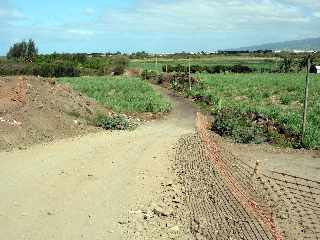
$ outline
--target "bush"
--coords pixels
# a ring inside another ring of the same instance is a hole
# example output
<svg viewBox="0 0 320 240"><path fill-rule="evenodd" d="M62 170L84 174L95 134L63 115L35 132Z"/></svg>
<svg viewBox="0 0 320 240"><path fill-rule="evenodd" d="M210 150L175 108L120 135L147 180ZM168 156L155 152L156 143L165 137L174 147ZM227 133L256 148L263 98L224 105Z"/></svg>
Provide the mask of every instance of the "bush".
<svg viewBox="0 0 320 240"><path fill-rule="evenodd" d="M37 72L34 72L34 76L35 75L39 75L42 77L77 77L80 75L79 70L70 64L63 63L47 64L47 63L39 66L38 70L38 74L35 74Z"/></svg>
<svg viewBox="0 0 320 240"><path fill-rule="evenodd" d="M108 116L101 114L97 114L95 122L97 127L100 127L107 130L125 130L129 128L129 126L130 126L128 121L127 118L122 115L118 115Z"/></svg>
<svg viewBox="0 0 320 240"><path fill-rule="evenodd" d="M142 79L147 80L156 80L158 75L156 71L148 70L144 70L143 72L142 70L141 77Z"/></svg>
<svg viewBox="0 0 320 240"><path fill-rule="evenodd" d="M34 64L30 63L16 63L6 62L8 63L1 64L0 67L0 75L32 75L44 77L75 77L79 76L79 70L73 66L69 64L63 63L50 64L46 63L39 65Z"/></svg>
<svg viewBox="0 0 320 240"><path fill-rule="evenodd" d="M113 75L120 75L124 74L125 70L128 66L129 62L129 59L127 57L123 56L116 56L111 59L111 63L110 70Z"/></svg>
<svg viewBox="0 0 320 240"><path fill-rule="evenodd" d="M0 64L0 75L6 76L9 75L33 75L34 70L36 67L36 66L32 64L18 63L12 63L6 62L8 63L4 63Z"/></svg>
<svg viewBox="0 0 320 240"><path fill-rule="evenodd" d="M125 71L125 66L122 65L118 65L111 68L111 73L116 76L122 75Z"/></svg>
<svg viewBox="0 0 320 240"><path fill-rule="evenodd" d="M230 71L234 73L249 73L253 71L250 67L238 64L239 65L235 65L231 67L230 66Z"/></svg>
<svg viewBox="0 0 320 240"><path fill-rule="evenodd" d="M226 66L222 65L208 66L195 65L191 65L190 68L190 72L193 73L199 73L206 72L211 74L222 73L229 71L235 73L247 73L254 72L252 71L254 70L247 66L242 65ZM175 66L171 65L166 65L162 67L163 72L167 71L168 73L173 72L179 72L188 73L189 71L189 67L178 64L178 65Z"/></svg>

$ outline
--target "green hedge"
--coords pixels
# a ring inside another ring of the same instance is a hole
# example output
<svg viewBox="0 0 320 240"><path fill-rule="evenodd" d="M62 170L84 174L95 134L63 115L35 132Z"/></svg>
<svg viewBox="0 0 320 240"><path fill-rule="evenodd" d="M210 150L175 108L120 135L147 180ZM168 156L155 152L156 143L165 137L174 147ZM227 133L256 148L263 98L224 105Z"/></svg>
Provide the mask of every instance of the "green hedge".
<svg viewBox="0 0 320 240"><path fill-rule="evenodd" d="M210 66L198 65L194 65L190 66L190 68L191 73L199 73L206 72L211 74L220 73L230 72L235 73L249 73L254 71L253 69L247 66L238 64L236 65L231 66L221 65ZM179 64L177 65L166 65L162 67L163 72L189 72L189 67Z"/></svg>
<svg viewBox="0 0 320 240"><path fill-rule="evenodd" d="M68 64L58 63L51 64L45 63L40 65L24 63L12 63L9 62L5 63L1 63L0 66L0 75L32 75L44 77L76 77L80 75L80 73L78 69L73 66Z"/></svg>

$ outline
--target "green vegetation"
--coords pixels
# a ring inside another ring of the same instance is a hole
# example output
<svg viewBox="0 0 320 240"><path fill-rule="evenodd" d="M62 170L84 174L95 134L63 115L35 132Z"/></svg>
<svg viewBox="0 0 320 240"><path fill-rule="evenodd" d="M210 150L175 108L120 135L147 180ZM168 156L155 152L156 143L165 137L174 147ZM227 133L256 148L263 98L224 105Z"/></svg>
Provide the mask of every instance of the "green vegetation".
<svg viewBox="0 0 320 240"><path fill-rule="evenodd" d="M108 116L101 114L97 114L95 121L96 126L99 127L100 127L106 130L125 130L129 128L130 126L130 125L126 117L121 115Z"/></svg>
<svg viewBox="0 0 320 240"><path fill-rule="evenodd" d="M216 119L212 129L224 136L232 136L237 142L250 143L270 142L285 146L310 148L315 149L320 147L320 75L311 75L310 87L308 119L308 126L305 139L303 143L300 142L301 134L301 126L304 95L304 88L305 74L288 74L228 74L224 75L218 74L211 75L207 74L194 75L201 80L200 83L194 86L191 92L185 90L187 94L203 102L205 102Z"/></svg>
<svg viewBox="0 0 320 240"><path fill-rule="evenodd" d="M7 58L0 61L0 75L32 75L46 77L72 77L83 76L122 75L127 67L129 62L128 56L118 55L92 54L79 53L71 54L60 54L56 53L50 54L39 54L34 41L30 39L28 42L24 41L14 44L7 53Z"/></svg>
<svg viewBox="0 0 320 240"><path fill-rule="evenodd" d="M273 70L278 69L278 64L281 59L277 57L266 57L244 56L232 56L216 55L211 56L201 57L191 57L191 65L210 66L208 67L222 65L226 66L241 65L245 65L258 71L264 70L268 70L272 71ZM138 68L151 70L155 71L160 72L162 71L162 67L166 65L177 65L188 66L189 61L188 58L183 59L181 58L176 59L163 57L159 58L156 65L156 59L154 56L153 58L143 59L139 59L131 60L128 67L134 68Z"/></svg>
<svg viewBox="0 0 320 240"><path fill-rule="evenodd" d="M38 54L38 50L36 47L35 43L31 38L27 43L24 39L24 41L16 43L12 46L7 54L7 58L9 59L13 59L28 62L32 62Z"/></svg>
<svg viewBox="0 0 320 240"><path fill-rule="evenodd" d="M165 112L169 111L171 107L170 103L154 91L148 83L138 78L132 78L120 76L118 77L91 77L69 78L62 78L58 80L61 82L70 84L75 90L79 91L96 100L105 106L108 107L117 112L151 112L155 113L160 112Z"/></svg>

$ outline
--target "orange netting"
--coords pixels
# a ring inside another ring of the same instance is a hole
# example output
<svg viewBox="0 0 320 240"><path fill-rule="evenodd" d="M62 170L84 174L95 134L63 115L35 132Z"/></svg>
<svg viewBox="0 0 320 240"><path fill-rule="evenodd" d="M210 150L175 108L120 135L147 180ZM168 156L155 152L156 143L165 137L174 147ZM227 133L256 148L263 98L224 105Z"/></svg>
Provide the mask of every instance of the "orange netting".
<svg viewBox="0 0 320 240"><path fill-rule="evenodd" d="M273 239L278 240L284 239L282 235L276 225L272 217L272 209L266 209L266 204L261 203L259 204L237 180L228 170L228 166L226 166L225 162L221 160L221 153L217 144L211 140L208 130L210 123L206 117L200 113L198 113L196 127L201 140L205 145L208 156L214 163L216 169L233 195L245 209L249 210L272 235Z"/></svg>

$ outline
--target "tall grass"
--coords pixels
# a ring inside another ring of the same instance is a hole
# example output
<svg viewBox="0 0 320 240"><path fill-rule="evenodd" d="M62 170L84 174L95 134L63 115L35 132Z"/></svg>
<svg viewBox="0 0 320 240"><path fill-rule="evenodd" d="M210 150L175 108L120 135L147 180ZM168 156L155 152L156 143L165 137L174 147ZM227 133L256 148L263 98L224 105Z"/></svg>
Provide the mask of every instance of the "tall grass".
<svg viewBox="0 0 320 240"><path fill-rule="evenodd" d="M75 90L79 91L96 100L105 106L108 107L117 112L151 112L156 113L169 111L171 107L170 103L160 95L156 93L148 83L138 78L132 78L121 76L117 77L91 77L69 78L61 78L58 80L62 83L70 84Z"/></svg>
<svg viewBox="0 0 320 240"><path fill-rule="evenodd" d="M194 88L190 94L194 96L204 96L212 101L213 105L211 110L215 115L226 110L233 112L227 121L232 120L232 124L238 124L239 128L243 123L244 119L236 116L249 116L249 113L259 113L270 119L276 124L283 126L296 136L301 136L301 127L303 107L305 74L228 74L224 75L220 74L211 75L207 74L198 74L197 77L201 79L202 84ZM305 139L302 145L307 148L320 148L320 75L312 75L310 83L308 119L308 125ZM229 115L224 112L223 117ZM247 121L244 125L248 126ZM292 143L297 145L299 143Z"/></svg>

